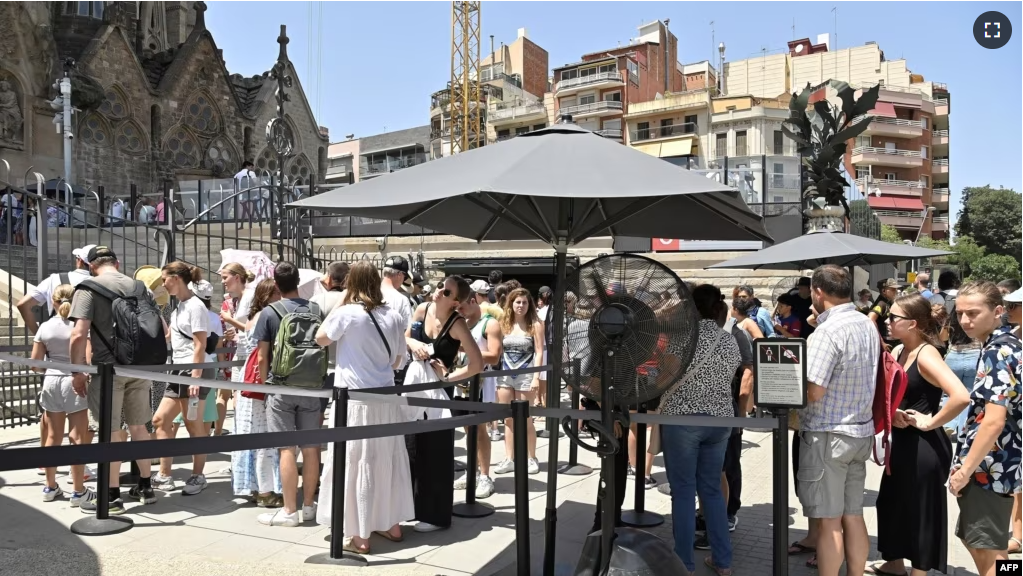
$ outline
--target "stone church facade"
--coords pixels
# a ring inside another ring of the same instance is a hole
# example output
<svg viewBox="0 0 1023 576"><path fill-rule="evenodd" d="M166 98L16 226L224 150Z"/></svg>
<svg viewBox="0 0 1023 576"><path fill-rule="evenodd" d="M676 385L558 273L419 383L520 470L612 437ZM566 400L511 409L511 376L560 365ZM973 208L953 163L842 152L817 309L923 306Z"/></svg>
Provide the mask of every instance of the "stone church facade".
<svg viewBox="0 0 1023 576"><path fill-rule="evenodd" d="M59 93L52 85L62 74L63 61L75 59L74 75L88 77L100 86L104 95L95 108L74 114L73 166L70 181L79 188L104 186L106 194L127 195L130 184L136 184L140 193L153 193L178 181L231 177L246 159L276 174L276 157L266 144L265 127L276 114L274 95L276 83L267 72L251 78L229 73L210 31L205 28L204 2L127 2L0 2L0 177L19 185L29 167L50 179L64 175L62 135L56 133L50 101ZM326 170L327 130L318 126L291 61L286 68L294 80L284 109L295 139L294 152L284 169L291 180L301 184L322 180ZM281 56L287 60L287 38L281 35Z"/></svg>

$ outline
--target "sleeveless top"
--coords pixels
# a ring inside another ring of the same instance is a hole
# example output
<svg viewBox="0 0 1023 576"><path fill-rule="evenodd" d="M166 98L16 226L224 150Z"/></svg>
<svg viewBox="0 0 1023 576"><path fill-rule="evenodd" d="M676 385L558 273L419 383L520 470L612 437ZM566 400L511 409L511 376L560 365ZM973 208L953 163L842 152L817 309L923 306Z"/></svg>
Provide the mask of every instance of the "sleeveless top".
<svg viewBox="0 0 1023 576"><path fill-rule="evenodd" d="M440 360L448 370L453 369L461 345L460 341L451 336L449 332L455 321L460 317L456 312L452 312L436 338L431 338L426 334L424 322L418 321L413 323L411 332L413 337L420 342L433 345L433 353L430 358ZM428 304L425 311L427 319L430 304Z"/></svg>
<svg viewBox="0 0 1023 576"><path fill-rule="evenodd" d="M534 338L530 335L513 334L511 335L505 335L503 339L503 352L501 365L502 370L511 370L523 368L530 366L534 359L535 351Z"/></svg>
<svg viewBox="0 0 1023 576"><path fill-rule="evenodd" d="M935 414L940 410L942 390L928 382L920 372L918 367L919 357L919 352L917 357L906 370L907 378L907 388L899 408L903 410L913 410L926 414Z"/></svg>

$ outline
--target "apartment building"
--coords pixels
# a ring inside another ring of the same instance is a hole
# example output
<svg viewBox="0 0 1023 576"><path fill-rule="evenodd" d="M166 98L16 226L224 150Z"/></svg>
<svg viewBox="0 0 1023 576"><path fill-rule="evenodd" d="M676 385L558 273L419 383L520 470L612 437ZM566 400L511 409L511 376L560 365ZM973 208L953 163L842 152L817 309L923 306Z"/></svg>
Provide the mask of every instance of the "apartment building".
<svg viewBox="0 0 1023 576"><path fill-rule="evenodd" d="M725 63L722 74L725 95L745 94L757 98L774 98L800 90L808 84L817 89L812 100L835 97L833 81L845 82L858 89L867 89L878 84L882 86L877 106L871 113L876 118L866 132L850 145L846 157L846 169L855 179L882 222L896 227L905 239L914 240L922 234L944 239L949 233L949 92L945 84L925 80L923 76L912 72L904 59L888 60L875 42L839 50L831 50L829 35L823 34L814 43L808 38L788 42L787 52Z"/></svg>
<svg viewBox="0 0 1023 576"><path fill-rule="evenodd" d="M624 121L633 104L649 102L670 93L683 91L683 71L677 66L677 39L668 28L667 22L656 21L639 27L639 35L627 45L583 55L580 61L553 69L553 102L557 117L567 114L571 115L575 123L609 138L625 143L627 139Z"/></svg>
<svg viewBox="0 0 1023 576"><path fill-rule="evenodd" d="M521 27L514 42L494 47L492 36L490 53L481 62L480 78L488 93L486 116L487 136L488 144L548 126L551 114L545 103L545 95L549 90L549 78L548 74L549 58L547 51L529 39L527 30Z"/></svg>
<svg viewBox="0 0 1023 576"><path fill-rule="evenodd" d="M406 168L428 161L431 129L429 125L358 138L353 137L345 141L330 144L328 149L326 184L354 183Z"/></svg>

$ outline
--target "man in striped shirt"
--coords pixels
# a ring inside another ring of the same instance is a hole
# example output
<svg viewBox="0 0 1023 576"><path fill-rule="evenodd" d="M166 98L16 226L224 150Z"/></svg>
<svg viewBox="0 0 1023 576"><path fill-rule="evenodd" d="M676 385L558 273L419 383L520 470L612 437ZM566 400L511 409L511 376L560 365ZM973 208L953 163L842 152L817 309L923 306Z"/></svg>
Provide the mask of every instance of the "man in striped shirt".
<svg viewBox="0 0 1023 576"><path fill-rule="evenodd" d="M800 414L801 442L797 478L798 493L805 516L818 521L820 529L817 545L818 570L821 576L838 576L841 565L846 559L848 576L862 576L869 551L869 540L862 512L867 460L870 456L873 438L872 406L880 348L879 336L872 322L857 310L852 302L853 288L852 277L846 269L831 264L815 269L811 282L811 296L819 327L808 339L807 386L808 405Z"/></svg>

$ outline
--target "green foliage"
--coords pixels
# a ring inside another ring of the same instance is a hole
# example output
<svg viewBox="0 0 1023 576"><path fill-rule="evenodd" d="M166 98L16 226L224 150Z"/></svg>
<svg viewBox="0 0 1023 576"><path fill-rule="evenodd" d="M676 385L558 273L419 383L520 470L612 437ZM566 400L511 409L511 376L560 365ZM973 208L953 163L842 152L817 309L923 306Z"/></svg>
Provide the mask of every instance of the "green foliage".
<svg viewBox="0 0 1023 576"><path fill-rule="evenodd" d="M971 263L970 272L966 279L976 281L985 280L996 282L1007 279L1021 280L1021 272L1019 264L1016 259L1010 256L1001 254L988 254Z"/></svg>
<svg viewBox="0 0 1023 576"><path fill-rule="evenodd" d="M961 220L957 224L957 233L971 237L990 254L998 254L1012 257L1019 263L1023 246L1021 223L1023 219L1020 194L1010 189L995 189L985 186L964 191L964 206L960 216Z"/></svg>
<svg viewBox="0 0 1023 576"><path fill-rule="evenodd" d="M969 206L970 200L987 192L998 190L988 185L973 187L964 187L962 191L961 203L954 231L957 236L972 236L972 223Z"/></svg>
<svg viewBox="0 0 1023 576"><path fill-rule="evenodd" d="M824 100L813 103L813 118L807 109L811 93L810 84L790 101L790 118L784 121L782 127L783 132L796 143L798 152L809 157L804 160L811 184L803 195L812 198L822 197L827 205L842 205L849 214L849 207L843 191L850 185L841 172L841 167L848 141L855 138L865 130L874 117L865 115L875 107L880 87L876 85L856 99L854 89L844 82L834 82L833 86L842 102L841 109Z"/></svg>
<svg viewBox="0 0 1023 576"><path fill-rule="evenodd" d="M882 225L879 217L874 212L866 200L854 200L849 203L849 208L848 217L850 221L850 233L858 236L876 239L880 239Z"/></svg>
<svg viewBox="0 0 1023 576"><path fill-rule="evenodd" d="M984 257L986 251L968 236L956 237L956 241L952 248L953 254L947 257L947 262L958 267L962 273L962 277L969 276L972 270L972 265Z"/></svg>
<svg viewBox="0 0 1023 576"><path fill-rule="evenodd" d="M881 224L881 241L898 244L902 244L903 240L895 227L885 224Z"/></svg>

